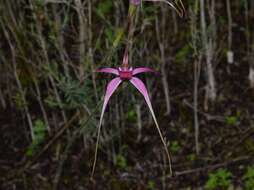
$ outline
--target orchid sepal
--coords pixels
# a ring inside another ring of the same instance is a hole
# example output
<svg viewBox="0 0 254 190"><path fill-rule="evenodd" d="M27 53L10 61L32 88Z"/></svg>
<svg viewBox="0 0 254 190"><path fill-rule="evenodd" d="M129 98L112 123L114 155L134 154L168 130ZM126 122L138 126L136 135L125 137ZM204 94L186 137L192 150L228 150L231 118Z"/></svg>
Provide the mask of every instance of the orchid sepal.
<svg viewBox="0 0 254 190"><path fill-rule="evenodd" d="M104 99L103 104L102 111L100 117L98 128L97 140L96 143L95 154L93 166L92 172L91 176L93 176L95 169L96 162L97 160L97 156L99 141L100 134L103 118L106 108L106 107L108 103L110 98L116 90L119 85L121 84L122 80L118 77L117 77L113 79L108 83Z"/></svg>
<svg viewBox="0 0 254 190"><path fill-rule="evenodd" d="M133 75L136 75L142 73L154 73L152 74L160 75L160 73L159 72L147 67L138 67L140 68L135 68L133 71Z"/></svg>
<svg viewBox="0 0 254 190"><path fill-rule="evenodd" d="M97 69L96 72L103 73L105 73L114 74L118 76L119 74L118 69L112 68L99 68L101 69Z"/></svg>

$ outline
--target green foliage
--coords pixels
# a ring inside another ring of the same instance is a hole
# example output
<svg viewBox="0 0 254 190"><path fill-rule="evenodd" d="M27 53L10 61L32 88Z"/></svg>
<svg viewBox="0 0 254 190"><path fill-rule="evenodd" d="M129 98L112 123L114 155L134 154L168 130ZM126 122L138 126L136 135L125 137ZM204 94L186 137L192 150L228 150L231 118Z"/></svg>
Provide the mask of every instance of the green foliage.
<svg viewBox="0 0 254 190"><path fill-rule="evenodd" d="M245 140L244 143L245 148L250 152L253 152L254 150L254 139L253 138L249 138Z"/></svg>
<svg viewBox="0 0 254 190"><path fill-rule="evenodd" d="M155 182L151 180L149 180L148 183L148 189L150 190L154 190L155 188Z"/></svg>
<svg viewBox="0 0 254 190"><path fill-rule="evenodd" d="M112 28L106 28L105 31L105 35L106 33L107 41L108 39L111 44L113 43L115 38L114 37L114 32Z"/></svg>
<svg viewBox="0 0 254 190"><path fill-rule="evenodd" d="M225 120L226 124L232 126L237 125L237 124L240 119L241 114L239 111L235 114L237 115L225 116Z"/></svg>
<svg viewBox="0 0 254 190"><path fill-rule="evenodd" d="M158 7L154 6L143 6L142 11L142 12L145 16L145 18L149 19L147 20L151 20L155 19L155 16L158 12Z"/></svg>
<svg viewBox="0 0 254 190"><path fill-rule="evenodd" d="M117 167L121 168L122 169L126 169L127 165L127 161L125 157L123 155L119 154L116 156L116 163Z"/></svg>
<svg viewBox="0 0 254 190"><path fill-rule="evenodd" d="M180 151L179 150L181 149L181 147L178 141L172 141L170 148L170 149L172 153L176 153Z"/></svg>
<svg viewBox="0 0 254 190"><path fill-rule="evenodd" d="M32 142L28 148L26 152L26 155L29 156L33 156L36 151L37 153L37 151L41 144L45 139L46 135L46 127L43 121L39 119L38 118L35 122L33 130L34 130L34 138Z"/></svg>
<svg viewBox="0 0 254 190"><path fill-rule="evenodd" d="M17 92L13 98L15 103L16 107L21 110L25 108L24 107L26 106L26 103L24 101L21 93Z"/></svg>
<svg viewBox="0 0 254 190"><path fill-rule="evenodd" d="M113 5L113 1L109 0L104 1L106 0L102 1L99 3L97 10L96 8L96 11L97 15L102 18L105 18L106 14L108 14L112 11Z"/></svg>
<svg viewBox="0 0 254 190"><path fill-rule="evenodd" d="M176 57L176 62L178 63L182 63L186 61L184 60L187 60L192 53L192 49L190 45L188 44L187 44L177 52Z"/></svg>
<svg viewBox="0 0 254 190"><path fill-rule="evenodd" d="M50 95L48 97L44 99L44 101L49 107L53 108L57 108L58 107L62 108L63 107L62 103L61 105L57 102L56 98Z"/></svg>
<svg viewBox="0 0 254 190"><path fill-rule="evenodd" d="M79 108L83 105L81 104L87 104L85 105L91 104L93 95L89 93L92 91L89 88L90 82L88 79L85 84L80 84L79 80L74 80L70 78L66 77L60 77L58 86L60 89L61 93L63 97L62 103L60 105L58 102L54 97L50 96L48 96L45 100L46 103L51 107L58 107L66 109L74 109Z"/></svg>
<svg viewBox="0 0 254 190"><path fill-rule="evenodd" d="M232 125L230 126L236 125L236 124L238 120L239 119L235 116L228 116L225 118L227 125Z"/></svg>
<svg viewBox="0 0 254 190"><path fill-rule="evenodd" d="M64 97L64 101L67 106L68 104L68 108L77 108L81 106L82 104L87 103L88 103L87 100L92 96L88 94L89 91L86 85L81 85L79 81L77 80L73 80L69 78L65 77L63 77L59 85L60 88L63 93ZM87 80L86 83L88 82Z"/></svg>
<svg viewBox="0 0 254 190"><path fill-rule="evenodd" d="M127 161L125 156L128 151L127 152L128 146L129 145L124 144L122 145L121 145L119 153L116 155L116 166L121 169L127 169L128 165Z"/></svg>
<svg viewBox="0 0 254 190"><path fill-rule="evenodd" d="M205 189L211 190L216 189L220 189L229 187L231 184L231 179L232 175L231 172L225 169L220 169L213 173L209 174L209 178L205 185Z"/></svg>
<svg viewBox="0 0 254 190"><path fill-rule="evenodd" d="M45 79L50 76L56 79L57 81L61 79L60 78L59 67L57 63L53 62L52 63L48 65L46 64L42 65L42 70L45 76L44 75Z"/></svg>
<svg viewBox="0 0 254 190"><path fill-rule="evenodd" d="M89 137L93 135L97 135L97 127L96 129L97 125L97 121L96 119L93 115L89 115L91 116L83 117L84 118L80 119L79 124L81 128L80 133L84 136L85 136ZM96 109L95 107L94 109Z"/></svg>
<svg viewBox="0 0 254 190"><path fill-rule="evenodd" d="M136 122L137 118L137 114L135 110L131 109L127 112L127 120L130 122Z"/></svg>
<svg viewBox="0 0 254 190"><path fill-rule="evenodd" d="M196 160L196 155L194 154L189 154L187 157L188 160L192 161Z"/></svg>
<svg viewBox="0 0 254 190"><path fill-rule="evenodd" d="M102 43L101 39L99 38L98 38L95 43L95 50L97 50L101 49Z"/></svg>
<svg viewBox="0 0 254 190"><path fill-rule="evenodd" d="M254 166L250 167L248 167L246 172L243 177L245 190L253 190L254 188Z"/></svg>
<svg viewBox="0 0 254 190"><path fill-rule="evenodd" d="M43 0L36 0L34 1L36 6L41 8L42 7L45 5L45 1Z"/></svg>

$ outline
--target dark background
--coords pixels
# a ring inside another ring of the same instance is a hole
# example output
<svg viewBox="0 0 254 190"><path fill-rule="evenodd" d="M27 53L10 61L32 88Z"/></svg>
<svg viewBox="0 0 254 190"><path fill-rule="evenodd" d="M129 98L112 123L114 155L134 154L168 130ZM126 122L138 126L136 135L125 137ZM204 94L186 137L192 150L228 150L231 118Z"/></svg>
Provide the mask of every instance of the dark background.
<svg viewBox="0 0 254 190"><path fill-rule="evenodd" d="M98 159L94 179L90 179L95 150L96 134L105 86L111 77L93 72L100 67L116 67L120 66L127 37L114 44L117 33L127 22L128 1L95 0L0 0L0 188L6 190L83 189L198 189L254 189L254 163L252 158L254 151L254 29L254 2L250 0L202 0L182 1L186 9L186 17L180 18L167 4L145 2L139 7L136 18L134 36L130 50L130 62L133 67L148 66L161 72L160 77L149 74L139 76L147 85L155 112L162 131L168 142L168 148L171 153L174 176L169 177L167 162L163 147L149 111L142 97L131 85L124 83L117 91L111 99L105 114L98 153Z"/></svg>

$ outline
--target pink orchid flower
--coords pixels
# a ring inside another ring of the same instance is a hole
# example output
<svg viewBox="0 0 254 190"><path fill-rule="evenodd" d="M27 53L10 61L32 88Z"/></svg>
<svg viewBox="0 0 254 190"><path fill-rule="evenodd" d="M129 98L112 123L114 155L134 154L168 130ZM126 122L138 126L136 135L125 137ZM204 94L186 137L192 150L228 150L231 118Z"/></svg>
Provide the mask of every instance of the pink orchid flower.
<svg viewBox="0 0 254 190"><path fill-rule="evenodd" d="M174 1L172 0L130 0L130 2L132 5L137 6L141 4L142 2L142 1L146 2L144 1L151 2L160 2L165 3L174 9L180 16L181 17L183 17L185 12L185 9L183 4L181 0L174 0Z"/></svg>
<svg viewBox="0 0 254 190"><path fill-rule="evenodd" d="M99 141L100 132L103 118L105 110L110 98L122 82L127 81L128 81L142 94L149 109L152 115L154 121L162 142L164 146L168 159L170 168L170 174L172 174L171 163L171 161L167 145L163 137L156 118L154 113L147 89L145 85L136 75L143 73L151 72L154 73L159 73L147 67L133 68L128 66L128 54L126 50L123 60L123 62L122 67L117 68L106 68L98 69L97 72L104 73L109 73L115 75L116 77L109 82L107 86L103 105L99 123L98 130L97 140L96 145L94 162L93 166L92 175L93 176L95 168L97 157L97 152Z"/></svg>

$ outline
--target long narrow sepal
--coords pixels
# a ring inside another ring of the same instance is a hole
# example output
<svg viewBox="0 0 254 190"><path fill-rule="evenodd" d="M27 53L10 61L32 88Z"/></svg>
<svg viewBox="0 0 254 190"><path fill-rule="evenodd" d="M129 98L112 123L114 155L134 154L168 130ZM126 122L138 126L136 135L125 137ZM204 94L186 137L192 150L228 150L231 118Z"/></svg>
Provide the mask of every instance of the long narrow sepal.
<svg viewBox="0 0 254 190"><path fill-rule="evenodd" d="M139 79L135 77L133 77L130 81L138 90L143 96L148 106L151 113L157 129L160 136L162 142L164 146L165 151L167 155L168 161L169 163L170 175L172 175L171 159L170 156L167 146L167 145L164 139L158 123L154 113L150 99L148 93L147 89L144 83Z"/></svg>
<svg viewBox="0 0 254 190"><path fill-rule="evenodd" d="M142 73L151 72L156 74L160 74L158 72L153 70L153 69L145 67L141 67L139 68L135 68L132 73L134 75Z"/></svg>
<svg viewBox="0 0 254 190"><path fill-rule="evenodd" d="M92 179L94 174L97 158L97 156L98 150L99 140L101 128L102 122L106 107L108 103L110 98L122 81L119 77L115 78L116 79L111 80L107 86L106 93L104 99L104 101L101 114L100 116L100 120L99 122L97 138L95 152L93 165L91 177Z"/></svg>
<svg viewBox="0 0 254 190"><path fill-rule="evenodd" d="M108 73L112 74L119 75L119 73L117 69L113 68L100 68L102 69L97 69L96 72L104 73Z"/></svg>

